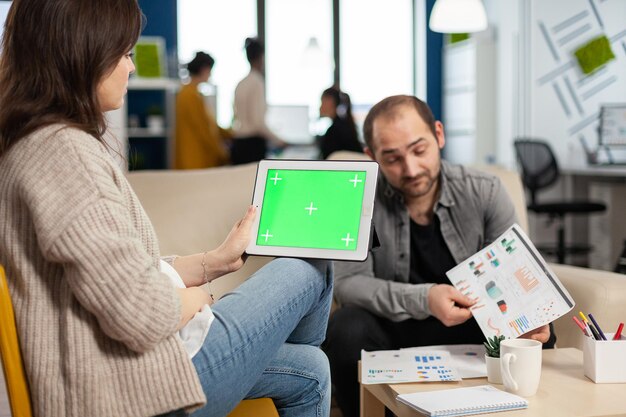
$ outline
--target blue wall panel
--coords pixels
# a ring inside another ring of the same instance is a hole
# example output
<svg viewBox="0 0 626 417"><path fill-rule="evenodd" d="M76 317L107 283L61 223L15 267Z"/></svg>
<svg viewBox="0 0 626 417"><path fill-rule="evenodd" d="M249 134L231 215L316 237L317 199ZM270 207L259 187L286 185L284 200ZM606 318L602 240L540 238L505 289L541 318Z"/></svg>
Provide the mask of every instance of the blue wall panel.
<svg viewBox="0 0 626 417"><path fill-rule="evenodd" d="M427 28L427 35L427 93L428 103L434 115L437 120L442 120L442 62L443 34L434 32ZM426 0L427 14L427 23L429 20L435 0Z"/></svg>

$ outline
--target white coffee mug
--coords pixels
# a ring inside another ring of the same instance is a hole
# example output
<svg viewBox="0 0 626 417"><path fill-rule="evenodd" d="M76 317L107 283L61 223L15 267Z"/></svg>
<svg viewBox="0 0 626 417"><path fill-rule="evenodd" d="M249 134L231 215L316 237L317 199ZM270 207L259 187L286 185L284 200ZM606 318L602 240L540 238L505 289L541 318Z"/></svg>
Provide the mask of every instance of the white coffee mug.
<svg viewBox="0 0 626 417"><path fill-rule="evenodd" d="M522 396L533 396L537 391L541 374L542 352L542 343L536 340L524 339L507 339L500 342L501 371L503 383L506 391Z"/></svg>

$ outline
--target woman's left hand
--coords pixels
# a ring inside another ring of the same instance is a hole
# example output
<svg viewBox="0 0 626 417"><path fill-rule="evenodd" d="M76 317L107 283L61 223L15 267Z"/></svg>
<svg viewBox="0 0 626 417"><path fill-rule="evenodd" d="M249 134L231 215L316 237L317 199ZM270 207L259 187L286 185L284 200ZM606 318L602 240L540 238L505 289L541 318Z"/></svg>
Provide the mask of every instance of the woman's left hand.
<svg viewBox="0 0 626 417"><path fill-rule="evenodd" d="M234 225L230 232L224 241L215 251L217 256L225 265L227 271L232 272L236 271L242 267L246 259L244 252L249 243L251 236L251 228L256 215L256 208L251 205L242 219Z"/></svg>

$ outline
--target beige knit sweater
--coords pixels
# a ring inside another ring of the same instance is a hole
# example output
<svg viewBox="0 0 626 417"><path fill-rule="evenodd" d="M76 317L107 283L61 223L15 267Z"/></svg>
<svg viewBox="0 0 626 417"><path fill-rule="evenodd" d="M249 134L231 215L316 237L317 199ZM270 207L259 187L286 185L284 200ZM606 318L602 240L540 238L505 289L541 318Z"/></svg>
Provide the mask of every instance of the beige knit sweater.
<svg viewBox="0 0 626 417"><path fill-rule="evenodd" d="M179 300L168 278L158 270L159 250L155 233L147 216L124 176L101 143L82 131L57 125L42 129L19 142L0 158L0 262L6 269L35 416L42 417L68 416L85 417L150 416L181 408L192 409L204 403L205 398L194 367L183 348L174 335L180 316Z"/></svg>

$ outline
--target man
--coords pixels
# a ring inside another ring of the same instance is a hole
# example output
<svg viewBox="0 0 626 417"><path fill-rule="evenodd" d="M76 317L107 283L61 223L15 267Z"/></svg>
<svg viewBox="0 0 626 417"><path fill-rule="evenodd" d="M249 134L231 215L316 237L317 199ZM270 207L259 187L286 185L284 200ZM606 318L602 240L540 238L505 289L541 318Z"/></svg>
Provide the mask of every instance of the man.
<svg viewBox="0 0 626 417"><path fill-rule="evenodd" d="M245 43L246 56L250 66L250 73L237 84L234 95L234 123L235 135L231 150L231 162L235 165L259 161L266 156L269 141L275 148L283 148L288 145L281 139L266 125L265 118L267 107L265 96L265 80L263 75L265 59L264 44L257 38L246 38Z"/></svg>
<svg viewBox="0 0 626 417"><path fill-rule="evenodd" d="M365 152L380 164L380 173L373 219L382 245L363 262L336 262L335 295L341 306L330 319L325 348L330 360L332 378L336 391L336 398L344 417L359 415L359 397L357 367L361 349L371 351L440 344L483 343L484 337L469 308L474 302L450 284L445 272L489 244L516 221L514 206L498 179L488 174L442 161L439 153L445 143L443 125L434 119L431 111L425 103L412 96L392 96L381 101L370 110L364 123ZM523 336L554 345L554 340L547 325Z"/></svg>

